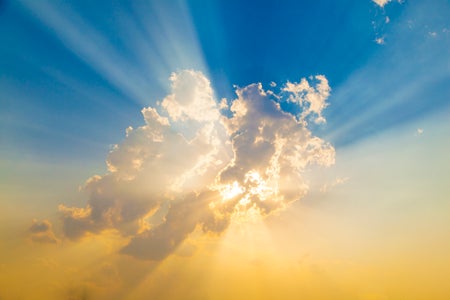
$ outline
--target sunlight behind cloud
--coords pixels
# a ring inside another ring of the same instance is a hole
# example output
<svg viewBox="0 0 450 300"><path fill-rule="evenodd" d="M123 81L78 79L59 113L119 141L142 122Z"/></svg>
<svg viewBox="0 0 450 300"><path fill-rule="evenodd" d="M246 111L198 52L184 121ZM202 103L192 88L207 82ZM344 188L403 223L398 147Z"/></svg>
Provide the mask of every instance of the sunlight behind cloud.
<svg viewBox="0 0 450 300"><path fill-rule="evenodd" d="M266 93L259 83L236 89L237 99L230 101L229 112L223 116L209 81L200 71L184 70L170 75L171 93L155 106L142 109L145 125L136 128L128 127L124 141L114 146L107 159L108 173L102 176L93 176L86 183L85 189L89 194L88 204L84 208L60 206L65 236L73 240L78 240L86 234L96 234L113 229L130 239L130 243L123 248L121 252L141 259L162 260L175 251L198 226L205 232L221 233L234 221L254 220L284 209L307 193L308 186L303 174L307 167L314 164L328 166L334 164L334 148L328 143L312 134L308 127L309 120L283 110L278 101L284 101L282 97ZM298 97L305 97L306 101L296 101L299 110L306 110L305 117L312 112L319 118L330 90L325 76L317 76L319 82L310 86L304 78L301 82L308 88L297 90L286 89L282 93ZM294 89L293 84L286 84Z"/></svg>
<svg viewBox="0 0 450 300"><path fill-rule="evenodd" d="M192 300L249 299L373 300L377 299L450 300L450 218L449 160L450 144L449 80L450 4L448 0L411 1L393 0L332 1L254 1L144 0L131 1L21 0L0 1L0 220L0 299Z"/></svg>

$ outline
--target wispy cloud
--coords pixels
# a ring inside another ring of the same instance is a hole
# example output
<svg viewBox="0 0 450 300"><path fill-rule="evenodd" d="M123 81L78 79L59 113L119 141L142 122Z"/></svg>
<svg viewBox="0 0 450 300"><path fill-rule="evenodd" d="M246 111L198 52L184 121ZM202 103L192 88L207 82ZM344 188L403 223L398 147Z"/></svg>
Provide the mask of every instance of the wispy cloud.
<svg viewBox="0 0 450 300"><path fill-rule="evenodd" d="M328 192L329 191L339 185L345 184L350 178L348 177L337 177L339 178L335 178L332 182L324 184L321 188L320 191L324 193Z"/></svg>

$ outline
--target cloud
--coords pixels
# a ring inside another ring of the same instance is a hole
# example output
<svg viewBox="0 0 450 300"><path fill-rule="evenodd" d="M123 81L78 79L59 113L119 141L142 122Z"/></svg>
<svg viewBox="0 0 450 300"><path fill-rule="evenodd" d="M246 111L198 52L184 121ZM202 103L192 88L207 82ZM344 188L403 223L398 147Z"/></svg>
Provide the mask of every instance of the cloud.
<svg viewBox="0 0 450 300"><path fill-rule="evenodd" d="M282 90L291 94L289 98L291 102L297 103L304 109L300 115L301 119L305 119L308 115L313 115L316 123L325 122L325 118L321 114L323 110L328 105L326 101L330 94L331 89L325 76L321 75L314 76L315 82L317 82L315 86L311 84L304 78L298 83L287 82L285 87Z"/></svg>
<svg viewBox="0 0 450 300"><path fill-rule="evenodd" d="M236 190L243 190L239 195L241 199L236 207L246 210L253 208L264 214L286 207L287 204L300 198L306 193L307 189L302 173L306 166L314 163L327 166L334 163L334 147L317 137L313 137L303 120L298 121L293 114L282 110L280 104L274 101L271 96L263 90L261 84L253 84L237 90L238 97L231 106L232 118L224 118L224 123L231 140L234 157L228 165L219 175L219 184L227 187L233 184L237 184ZM293 84L288 82L284 91L290 93L289 97L290 101L294 101L299 105L305 105L306 109L301 113L302 118L313 111L317 114L317 118L323 118L320 113L325 106L325 94L330 93L324 76L316 76L320 81L318 87L313 88L303 79L300 84ZM308 106L305 102L314 103L314 101L322 103L320 107L312 104Z"/></svg>
<svg viewBox="0 0 450 300"><path fill-rule="evenodd" d="M339 185L345 184L350 178L348 177L337 177L339 178L335 178L335 180L330 183L327 183L323 185L320 189L321 192L325 193L329 191Z"/></svg>
<svg viewBox="0 0 450 300"><path fill-rule="evenodd" d="M416 131L416 134L414 135L419 136L423 135L424 131L422 128L418 128Z"/></svg>
<svg viewBox="0 0 450 300"><path fill-rule="evenodd" d="M90 196L84 208L59 206L65 237L75 241L89 234L97 234L107 229L113 229L129 239L129 243L119 252L141 259L161 260L177 250L194 230L219 233L225 230L233 219L244 218L255 214L263 216L283 209L304 196L308 189L303 173L308 166L314 164L328 166L334 163L335 149L327 142L313 135L308 128L309 120L317 123L325 122L322 113L331 90L325 76L319 75L299 83L287 83L279 96L265 91L260 83L236 89L237 98L233 100L223 99L218 104L208 79L199 71L185 70L170 75L172 92L154 107L147 107L142 110L144 125L136 128L129 127L123 142L113 147L107 159L108 173L102 176L93 176L86 182L85 189ZM297 108L296 114L283 109L281 104L284 100Z"/></svg>
<svg viewBox="0 0 450 300"><path fill-rule="evenodd" d="M218 114L216 102L213 97L213 92L208 79L198 72L188 70L183 72L174 73L170 76L171 86L173 93L167 97L162 101L161 105L169 114L171 119L175 121L184 121L189 119L199 121L207 121L218 120Z"/></svg>
<svg viewBox="0 0 450 300"><path fill-rule="evenodd" d="M31 241L38 243L49 243L54 244L58 243L58 240L53 232L52 227L52 223L47 220L40 221L34 220L31 226L29 227L28 232L29 232Z"/></svg>
<svg viewBox="0 0 450 300"><path fill-rule="evenodd" d="M179 200L172 203L170 207L163 223L151 230L149 230L135 236L127 246L123 248L121 252L142 259L159 260L163 259L168 255L175 251L178 247L188 236L196 228L197 224L208 224L208 217L214 218L208 204L218 200L219 194L215 192L209 191L198 195L194 193L192 193ZM208 229L217 228L209 225Z"/></svg>
<svg viewBox="0 0 450 300"><path fill-rule="evenodd" d="M384 45L385 43L385 38L383 37L378 37L380 38L376 38L375 41L376 43L380 45Z"/></svg>
<svg viewBox="0 0 450 300"><path fill-rule="evenodd" d="M371 0L378 5L378 6L383 7L388 3L392 1L393 0ZM398 0L396 1L401 4L405 1L403 0Z"/></svg>
<svg viewBox="0 0 450 300"><path fill-rule="evenodd" d="M381 7L385 7L383 6L385 5L392 0L371 0Z"/></svg>

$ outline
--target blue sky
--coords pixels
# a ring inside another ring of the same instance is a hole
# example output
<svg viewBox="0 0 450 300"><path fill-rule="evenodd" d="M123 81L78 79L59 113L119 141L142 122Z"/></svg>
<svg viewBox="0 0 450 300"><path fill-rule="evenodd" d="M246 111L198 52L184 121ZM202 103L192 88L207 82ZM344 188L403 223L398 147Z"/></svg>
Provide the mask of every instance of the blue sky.
<svg viewBox="0 0 450 300"><path fill-rule="evenodd" d="M2 1L1 12L1 104L2 154L19 152L25 155L80 157L78 148L89 149L90 155L103 156L109 145L117 143L128 125L137 125L140 121L139 109L163 98L168 88L168 78L171 72L187 68L201 70L210 77L218 98L234 98L233 85L243 86L259 81L266 87L273 81L279 84L311 75L325 74L333 90L326 113L328 124L317 129L321 134L329 136L336 146L345 146L385 129L419 118L448 104L449 19L449 1L435 0L426 3L411 1L390 1L382 7L371 1L264 1L256 3L251 1L140 1L125 3L120 1L91 3L87 1L65 2L53 1ZM383 39L383 44L378 44L375 39Z"/></svg>

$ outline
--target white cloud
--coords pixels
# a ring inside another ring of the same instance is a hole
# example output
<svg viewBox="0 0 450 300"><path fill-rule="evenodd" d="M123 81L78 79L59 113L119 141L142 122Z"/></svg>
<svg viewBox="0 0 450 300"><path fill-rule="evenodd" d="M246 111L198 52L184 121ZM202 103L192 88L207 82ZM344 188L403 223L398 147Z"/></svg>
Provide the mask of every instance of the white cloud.
<svg viewBox="0 0 450 300"><path fill-rule="evenodd" d="M266 215L284 208L304 196L308 189L302 174L309 165L316 164L327 166L334 163L334 148L328 143L312 134L307 125L310 119L319 122L325 121L322 115L330 90L327 79L322 74L311 79L311 85L305 78L298 83L287 83L282 93L304 110L298 116L283 110L278 102L281 96L266 92L259 83L236 89L237 99L230 101L223 98L218 106L209 81L202 73L190 70L171 74L172 91L158 106L145 108L141 111L145 122L141 127L127 129L124 141L113 148L107 159L108 173L102 176L94 176L87 181L85 189L89 194L88 205L83 208L60 206L65 236L75 240L89 233L99 233L106 229L115 229L131 241L120 252L142 259L160 260L173 253L197 227L207 231L220 232L226 229L231 219L237 216L245 217L251 214ZM222 116L221 110L227 110Z"/></svg>
<svg viewBox="0 0 450 300"><path fill-rule="evenodd" d="M227 98L226 100L226 98L222 98L219 104L219 108L222 110L230 108L228 106Z"/></svg>
<svg viewBox="0 0 450 300"><path fill-rule="evenodd" d="M392 0L371 0L381 7L385 7L383 6L385 5Z"/></svg>
<svg viewBox="0 0 450 300"><path fill-rule="evenodd" d="M381 7L383 7L388 3L392 1L393 0L371 0L375 3ZM404 0L397 0L398 3L403 4Z"/></svg>
<svg viewBox="0 0 450 300"><path fill-rule="evenodd" d="M308 191L301 174L306 166L313 163L327 165L334 163L334 149L328 143L312 135L303 122L299 121L290 113L283 111L278 103L273 100L262 88L261 84L253 84L244 88L237 90L238 97L232 104L233 117L224 120L233 148L234 156L230 163L220 174L220 184L230 185L236 182L245 192L239 195L241 199L237 207L245 210L254 207L266 214L284 207L289 203L302 197ZM321 101L321 97L329 91L326 79L322 77L317 77L321 80L316 90L303 81L299 84L288 83L285 90L293 93L295 97L303 97L307 101ZM315 110L320 118L321 109ZM314 110L309 107L306 112Z"/></svg>
<svg viewBox="0 0 450 300"><path fill-rule="evenodd" d="M301 106L303 110L300 116L301 120L305 120L306 117L311 116L316 123L320 123L325 122L325 118L322 116L322 112L326 107L328 105L326 101L330 94L331 89L325 76L321 75L318 75L313 78L318 82L315 85L311 84L304 78L298 83L287 82L282 91L290 93L289 100Z"/></svg>
<svg viewBox="0 0 450 300"><path fill-rule="evenodd" d="M384 45L385 43L385 38L383 37L378 37L380 38L376 38L375 41L376 43L380 45Z"/></svg>
<svg viewBox="0 0 450 300"><path fill-rule="evenodd" d="M188 119L199 121L207 121L216 120L218 117L218 112L216 103L213 96L213 91L207 78L200 72L189 70L185 70L180 72L172 74L170 78L172 85L172 89L173 93L165 98L162 103L162 107L166 109L173 121L184 121Z"/></svg>

